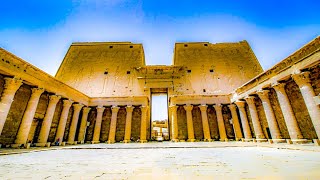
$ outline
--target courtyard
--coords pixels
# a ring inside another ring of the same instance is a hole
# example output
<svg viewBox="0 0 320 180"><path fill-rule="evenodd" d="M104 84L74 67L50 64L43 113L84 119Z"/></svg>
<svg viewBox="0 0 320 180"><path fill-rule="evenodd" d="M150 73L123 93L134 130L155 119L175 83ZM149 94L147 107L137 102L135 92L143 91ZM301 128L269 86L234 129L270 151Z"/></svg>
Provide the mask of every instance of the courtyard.
<svg viewBox="0 0 320 180"><path fill-rule="evenodd" d="M122 144L124 143L108 144L88 144L72 146L29 149L8 149L4 148L0 149L1 156L0 157L0 179L257 179L320 179L320 157L319 148L311 144L299 145L256 143L234 142L215 142L177 143L164 142L162 143L148 143L142 144L138 143ZM4 155L6 151L8 155Z"/></svg>

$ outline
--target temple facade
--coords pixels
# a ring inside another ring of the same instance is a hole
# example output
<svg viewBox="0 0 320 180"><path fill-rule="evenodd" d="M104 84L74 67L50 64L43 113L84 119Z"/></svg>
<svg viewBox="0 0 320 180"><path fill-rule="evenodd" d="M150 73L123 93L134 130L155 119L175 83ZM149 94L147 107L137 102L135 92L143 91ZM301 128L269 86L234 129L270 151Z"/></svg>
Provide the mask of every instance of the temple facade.
<svg viewBox="0 0 320 180"><path fill-rule="evenodd" d="M122 142L127 143L133 141L146 142L151 140L152 124L151 120L152 106L152 93L167 93L168 103L163 105L168 109L168 120L164 124L168 125L169 139L174 142L185 141L257 141L305 143L312 141L319 143L320 133L320 36L313 40L268 70L264 71L247 41L214 44L207 42L175 43L172 65L145 65L143 45L126 42L98 42L72 43L55 76L51 76L11 53L0 48L0 145L11 147L45 146L84 143L109 143Z"/></svg>

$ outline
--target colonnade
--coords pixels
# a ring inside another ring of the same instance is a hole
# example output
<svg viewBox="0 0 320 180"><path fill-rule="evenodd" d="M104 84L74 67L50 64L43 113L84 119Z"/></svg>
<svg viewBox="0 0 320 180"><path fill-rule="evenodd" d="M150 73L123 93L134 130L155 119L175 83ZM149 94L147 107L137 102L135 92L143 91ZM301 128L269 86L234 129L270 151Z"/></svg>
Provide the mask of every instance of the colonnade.
<svg viewBox="0 0 320 180"><path fill-rule="evenodd" d="M55 142L59 142L60 145L65 143L70 144L77 144L77 142L84 143L87 125L87 120L91 107L87 107L82 104L69 99L63 99L63 106L55 136ZM40 97L45 90L42 88L31 88L31 97L30 97L25 110L14 142L11 146L14 147L19 147L27 144L28 138ZM17 91L23 83L22 79L5 77L4 89L1 96L0 107L0 136L1 134L15 95ZM50 142L48 142L48 138L57 104L62 97L58 95L49 95L49 101L41 127L38 139L36 146L50 146ZM103 112L106 108L102 106L96 107L97 113L94 129L92 143L99 143ZM114 143L115 139L117 120L117 115L120 107L116 106L112 106L112 115L109 133L108 143ZM148 107L144 106L139 106L141 109L141 123L140 142L147 142L147 111ZM126 108L127 113L126 117L124 142L130 142L131 136L131 128L132 114L134 107L129 104ZM73 112L68 135L67 142L63 142L63 138L65 133L67 120L71 106L73 106ZM75 140L78 123L80 123L80 127L78 135L78 140L76 143ZM82 110L82 117L80 120L79 115Z"/></svg>
<svg viewBox="0 0 320 180"><path fill-rule="evenodd" d="M245 103L247 103L251 117L254 131L257 141L262 141L267 140L263 132L254 100L256 96L261 99L263 108L265 113L269 129L272 137L270 137L273 141L280 142L285 141L281 135L277 120L276 119L275 114L272 108L269 97L269 89L261 89L252 94L244 98L245 101L236 101L235 103L238 107L242 124L245 139L249 140L253 138L252 137L245 108ZM271 87L275 90L280 106L291 140L297 142L305 142L306 140L303 136L299 127L297 120L295 116L287 94L285 90L285 83L275 82ZM312 122L314 126L318 139L320 136L320 109L318 105L314 102L315 93L311 85L309 77L310 72L303 72L298 74L293 74L291 77L299 87L301 93L304 100Z"/></svg>
<svg viewBox="0 0 320 180"><path fill-rule="evenodd" d="M207 113L207 107L209 107L205 104L203 104L198 106L201 112L202 124L202 128L204 137L204 141L213 141L211 138L209 125ZM188 141L190 142L194 142L195 140L194 129L193 125L192 112L194 105L188 104L183 106L186 112L187 122ZM220 141L226 141L227 139L226 131L222 113L222 106L221 104L217 104L212 106L216 109L217 118L218 126L219 131ZM172 119L171 128L172 136L171 140L175 142L179 141L178 135L178 131L179 127L178 128L177 109L178 105L172 105L170 106L171 110L171 121ZM239 123L237 114L236 109L234 105L229 105L231 112L235 134L237 139L241 139L242 137L241 128Z"/></svg>

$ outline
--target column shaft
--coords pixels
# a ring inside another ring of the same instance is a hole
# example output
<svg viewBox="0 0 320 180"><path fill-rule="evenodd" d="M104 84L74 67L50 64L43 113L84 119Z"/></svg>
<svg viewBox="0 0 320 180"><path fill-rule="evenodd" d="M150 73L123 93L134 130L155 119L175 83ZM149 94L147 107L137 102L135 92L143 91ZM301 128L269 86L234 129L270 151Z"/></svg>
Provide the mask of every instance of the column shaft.
<svg viewBox="0 0 320 180"><path fill-rule="evenodd" d="M147 113L148 107L144 106L141 106L141 125L140 138L140 142L142 143L147 142Z"/></svg>
<svg viewBox="0 0 320 180"><path fill-rule="evenodd" d="M188 141L190 142L194 142L195 140L194 134L194 130L192 116L193 105L185 105L184 108L186 111L187 123L188 137Z"/></svg>
<svg viewBox="0 0 320 180"><path fill-rule="evenodd" d="M171 141L176 142L178 142L179 141L178 136L178 128L177 113L177 107L176 105L172 105L171 107L170 105L171 113L171 121L172 121L171 125L171 129L172 133L171 132L172 138L171 136Z"/></svg>
<svg viewBox="0 0 320 180"><path fill-rule="evenodd" d="M2 94L0 104L0 136L1 134L6 120L12 103L14 98L15 94L19 88L23 83L22 84L22 80L15 78L4 78L5 80L4 88Z"/></svg>
<svg viewBox="0 0 320 180"><path fill-rule="evenodd" d="M103 113L105 109L104 107L100 106L99 106L95 109L97 109L97 115L94 128L93 138L92 143L99 143L100 141L100 135L101 129L102 119Z"/></svg>
<svg viewBox="0 0 320 180"><path fill-rule="evenodd" d="M200 105L199 107L201 112L202 120L203 129L204 139L205 141L209 141L213 140L211 138L209 125L208 121L207 112L207 105Z"/></svg>
<svg viewBox="0 0 320 180"><path fill-rule="evenodd" d="M238 117L236 109L236 105L232 104L228 105L228 106L231 112L232 117L232 121L235 135L236 140L241 140L239 139L243 138L243 136L241 131L241 127L240 126Z"/></svg>
<svg viewBox="0 0 320 180"><path fill-rule="evenodd" d="M261 90L257 92L257 93L260 98L262 102L262 103L265 113L268 123L272 137L272 139L282 139L281 133L276 120L275 115L270 102L268 92L269 94L269 90Z"/></svg>
<svg viewBox="0 0 320 180"><path fill-rule="evenodd" d="M111 119L110 128L109 134L108 143L115 143L116 127L117 122L117 118L118 112L120 108L116 106L112 106L112 115Z"/></svg>
<svg viewBox="0 0 320 180"><path fill-rule="evenodd" d="M131 130L132 118L132 114L134 107L132 106L127 106L126 109L127 114L126 115L125 133L124 142L126 143L130 142L131 136Z"/></svg>
<svg viewBox="0 0 320 180"><path fill-rule="evenodd" d="M252 139L252 135L251 133L249 124L245 108L245 102L243 101L238 101L234 103L237 105L237 106L239 110L241 122L242 126L245 139Z"/></svg>
<svg viewBox="0 0 320 180"><path fill-rule="evenodd" d="M83 109L82 116L81 120L80 127L78 135L78 142L83 143L84 143L85 138L85 134L87 126L87 120L89 111L90 113L91 108L87 107L84 107Z"/></svg>
<svg viewBox="0 0 320 180"><path fill-rule="evenodd" d="M73 104L74 109L70 127L68 138L68 144L72 144L76 143L74 141L77 127L78 123L79 117L80 112L83 106L82 104Z"/></svg>
<svg viewBox="0 0 320 180"><path fill-rule="evenodd" d="M291 139L302 139L303 137L299 127L297 121L295 117L288 97L285 91L285 84L283 83L278 83L274 85L273 86L277 94L278 99L282 113L284 117L289 133Z"/></svg>
<svg viewBox="0 0 320 180"><path fill-rule="evenodd" d="M37 146L45 146L45 145L47 142L53 118L57 103L58 103L61 97L62 96L52 95L49 98L49 103L46 111L45 116L42 123L37 144Z"/></svg>
<svg viewBox="0 0 320 180"><path fill-rule="evenodd" d="M256 108L255 101L253 96L249 96L245 98L245 99L248 105L251 117L254 130L256 138L257 139L265 139L265 137L262 129L261 124L259 120L258 113Z"/></svg>
<svg viewBox="0 0 320 180"><path fill-rule="evenodd" d="M302 72L304 73L296 74L292 75L292 77L299 87L304 100L311 119L315 129L315 130L319 140L320 138L320 108L316 103L313 98L316 96L314 91L311 85L309 76L310 72Z"/></svg>
<svg viewBox="0 0 320 180"><path fill-rule="evenodd" d="M59 144L60 146L63 140L65 129L66 124L69 112L69 110L73 102L74 101L68 100L63 100L63 109L61 113L57 130L55 138L55 142L59 142Z"/></svg>
<svg viewBox="0 0 320 180"><path fill-rule="evenodd" d="M222 113L222 105L220 104L216 104L218 105L214 105L214 107L216 111L218 125L220 138L220 141L225 141L227 138L225 127L225 126Z"/></svg>
<svg viewBox="0 0 320 180"><path fill-rule="evenodd" d="M41 95L44 91L44 89L40 88L32 88L32 93L27 105L27 107L24 113L21 123L19 127L18 133L16 137L15 144L23 144L27 143L27 140L34 117L39 100Z"/></svg>

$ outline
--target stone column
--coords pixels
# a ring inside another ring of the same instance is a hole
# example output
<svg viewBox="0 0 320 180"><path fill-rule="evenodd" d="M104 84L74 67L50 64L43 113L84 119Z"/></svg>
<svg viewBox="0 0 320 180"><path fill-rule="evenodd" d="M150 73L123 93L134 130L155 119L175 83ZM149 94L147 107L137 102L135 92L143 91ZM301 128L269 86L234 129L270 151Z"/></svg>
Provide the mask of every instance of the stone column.
<svg viewBox="0 0 320 180"><path fill-rule="evenodd" d="M112 106L112 115L111 119L110 128L109 134L108 141L109 144L114 143L115 143L116 128L117 120L117 115L120 108L121 107L116 106Z"/></svg>
<svg viewBox="0 0 320 180"><path fill-rule="evenodd" d="M306 141L301 139L303 138L303 137L301 132L294 114L290 103L289 99L285 90L285 83L277 83L273 85L273 87L275 90L276 91L280 106L283 115L289 132L290 137L292 140L293 141Z"/></svg>
<svg viewBox="0 0 320 180"><path fill-rule="evenodd" d="M59 141L59 144L60 146L63 140L65 129L66 124L69 112L69 110L73 102L72 100L63 100L63 109L61 113L59 122L55 138L55 141Z"/></svg>
<svg viewBox="0 0 320 180"><path fill-rule="evenodd" d="M41 95L44 91L44 89L42 88L32 88L32 92L31 96L29 100L26 108L16 137L15 143L14 147L15 145L20 146L21 144L25 144L27 143L27 139L30 131L30 127L31 127L38 104Z"/></svg>
<svg viewBox="0 0 320 180"><path fill-rule="evenodd" d="M275 115L270 102L268 92L269 94L269 90L261 90L257 92L257 93L262 102L262 103L265 113L270 130L271 134L273 140L278 142L278 141L282 142L283 141L282 138L278 125L276 120Z"/></svg>
<svg viewBox="0 0 320 180"><path fill-rule="evenodd" d="M194 132L193 124L192 115L193 105L190 105L188 104L184 106L185 111L186 109L187 124L188 136L188 140L189 142L193 142L195 141Z"/></svg>
<svg viewBox="0 0 320 180"><path fill-rule="evenodd" d="M259 120L258 113L256 108L255 101L254 102L255 97L251 96L249 96L245 98L245 99L248 105L251 117L254 130L257 141L265 141L266 139L263 132L260 121Z"/></svg>
<svg viewBox="0 0 320 180"><path fill-rule="evenodd" d="M131 138L131 128L132 118L132 114L134 107L132 106L127 106L126 109L126 113L127 111L126 117L125 132L124 143L129 143Z"/></svg>
<svg viewBox="0 0 320 180"><path fill-rule="evenodd" d="M319 140L320 138L320 108L315 102L313 98L316 96L314 91L311 85L309 76L310 72L301 72L303 73L291 75L293 79L299 87L309 113L311 119L315 129L315 130Z"/></svg>
<svg viewBox="0 0 320 180"><path fill-rule="evenodd" d="M147 142L147 138L146 140L147 136L147 113L148 107L144 106L141 106L141 125L140 138L140 142L143 143Z"/></svg>
<svg viewBox="0 0 320 180"><path fill-rule="evenodd" d="M179 142L178 133L178 128L177 113L177 107L176 105L172 105L171 107L170 105L171 113L171 121L172 121L171 125L171 129L172 133L171 132L172 138L171 136L171 141L175 142Z"/></svg>
<svg viewBox="0 0 320 180"><path fill-rule="evenodd" d="M4 78L5 82L4 87L1 98L0 105L0 135L1 135L6 119L10 109L12 103L16 92L23 83L22 84L22 80L15 78L10 78L6 77Z"/></svg>
<svg viewBox="0 0 320 180"><path fill-rule="evenodd" d="M201 113L202 119L203 131L204 137L204 141L212 141L210 134L209 123L208 124L207 109L207 105L201 105L199 106Z"/></svg>
<svg viewBox="0 0 320 180"><path fill-rule="evenodd" d="M231 112L232 117L232 121L235 135L236 141L241 139L242 138L243 138L240 125L239 122L239 121L236 109L236 105L232 104L228 105L228 106Z"/></svg>
<svg viewBox="0 0 320 180"><path fill-rule="evenodd" d="M68 144L75 144L74 140L79 118L79 115L81 110L84 105L82 104L73 104L74 109L72 118L69 132L68 139Z"/></svg>
<svg viewBox="0 0 320 180"><path fill-rule="evenodd" d="M245 108L245 102L243 101L236 101L235 103L237 106L239 110L240 117L243 130L244 136L246 140L251 140L252 138L252 137L249 124Z"/></svg>
<svg viewBox="0 0 320 180"><path fill-rule="evenodd" d="M48 138L52 122L53 117L55 112L56 106L59 101L61 97L62 96L52 95L49 98L49 103L46 111L45 116L42 123L41 128L39 135L38 141L36 144L36 146L40 146L43 147L46 145Z"/></svg>
<svg viewBox="0 0 320 180"><path fill-rule="evenodd" d="M224 141L228 139L227 138L224 122L222 112L222 106L221 104L218 104L214 105L214 107L216 111L218 125L220 138L220 141Z"/></svg>
<svg viewBox="0 0 320 180"><path fill-rule="evenodd" d="M89 107L84 107L82 112L82 116L81 120L80 127L78 135L78 142L82 144L84 143L85 138L85 134L87 126L87 120L89 111L90 113L91 108Z"/></svg>
<svg viewBox="0 0 320 180"><path fill-rule="evenodd" d="M103 113L105 109L104 107L100 106L99 106L95 109L97 109L97 113L94 129L92 144L97 143L101 142L100 141L100 135L101 129L102 119ZM113 113L113 110L112 111Z"/></svg>

